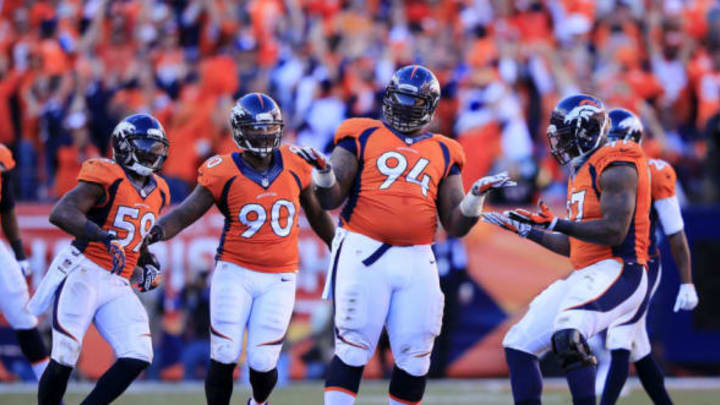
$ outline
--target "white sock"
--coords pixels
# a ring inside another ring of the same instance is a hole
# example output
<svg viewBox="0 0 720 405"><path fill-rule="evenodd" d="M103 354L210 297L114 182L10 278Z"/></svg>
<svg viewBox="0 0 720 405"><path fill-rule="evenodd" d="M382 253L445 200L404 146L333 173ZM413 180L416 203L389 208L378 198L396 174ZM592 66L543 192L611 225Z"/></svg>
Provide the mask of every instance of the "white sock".
<svg viewBox="0 0 720 405"><path fill-rule="evenodd" d="M355 401L355 396L346 391L341 391L336 388L325 389L324 398L324 405L353 405Z"/></svg>
<svg viewBox="0 0 720 405"><path fill-rule="evenodd" d="M41 361L33 364L31 364L31 367L38 381L39 381L43 374L49 363L49 357Z"/></svg>
<svg viewBox="0 0 720 405"><path fill-rule="evenodd" d="M267 401L263 403L259 403L254 400L255 399L251 397L249 403L249 405L266 405L267 403Z"/></svg>

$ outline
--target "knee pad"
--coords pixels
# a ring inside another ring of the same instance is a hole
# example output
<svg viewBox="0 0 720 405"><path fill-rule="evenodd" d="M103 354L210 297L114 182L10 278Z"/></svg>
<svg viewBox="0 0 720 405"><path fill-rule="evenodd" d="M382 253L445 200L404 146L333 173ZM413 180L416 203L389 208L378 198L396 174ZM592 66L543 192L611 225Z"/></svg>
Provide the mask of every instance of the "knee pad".
<svg viewBox="0 0 720 405"><path fill-rule="evenodd" d="M51 358L61 365L73 368L76 364L80 354L82 346L80 342L56 330L53 330L52 337L52 345Z"/></svg>
<svg viewBox="0 0 720 405"><path fill-rule="evenodd" d="M270 347L262 347L248 348L247 359L248 366L252 369L258 372L264 373L269 371L276 367L280 351L280 347L279 344L276 348Z"/></svg>
<svg viewBox="0 0 720 405"><path fill-rule="evenodd" d="M352 341L352 333L350 338L344 337L337 332L335 342L335 355L342 360L342 362L348 365L348 366L357 367L365 366L372 355L370 349L366 344Z"/></svg>
<svg viewBox="0 0 720 405"><path fill-rule="evenodd" d="M597 361L585 339L579 331L575 329L563 329L555 332L552 337L552 345L553 351L558 357L564 370L567 371L578 368L588 366L597 366Z"/></svg>
<svg viewBox="0 0 720 405"><path fill-rule="evenodd" d="M410 343L406 345L400 345L399 350L393 352L396 366L412 376L417 377L425 376L428 372L430 365L430 356L432 351L433 341L431 337L425 341L421 339L415 342Z"/></svg>
<svg viewBox="0 0 720 405"><path fill-rule="evenodd" d="M211 331L211 358L219 363L228 364L236 364L241 352L241 342L236 339L231 339L228 337L220 336Z"/></svg>

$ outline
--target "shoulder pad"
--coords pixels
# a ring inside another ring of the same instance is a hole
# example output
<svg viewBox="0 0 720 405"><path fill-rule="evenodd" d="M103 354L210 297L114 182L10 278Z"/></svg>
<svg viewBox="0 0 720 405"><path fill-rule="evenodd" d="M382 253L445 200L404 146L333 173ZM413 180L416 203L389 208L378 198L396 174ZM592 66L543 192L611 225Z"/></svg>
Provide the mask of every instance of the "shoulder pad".
<svg viewBox="0 0 720 405"><path fill-rule="evenodd" d="M231 170L234 164L232 157L232 154L226 154L222 155L215 155L206 160L198 169L198 183L209 190L215 198L219 198L223 187L228 178L229 178L236 174Z"/></svg>
<svg viewBox="0 0 720 405"><path fill-rule="evenodd" d="M342 122L337 129L335 134L334 143L336 144L341 140L348 137L356 139L368 128L379 127L383 125L380 121L367 118L351 118Z"/></svg>
<svg viewBox="0 0 720 405"><path fill-rule="evenodd" d="M609 164L616 162L627 162L635 164L639 162L646 164L646 157L644 152L637 143L630 141L620 141L618 142L611 142L603 146L594 153L590 158L590 163L594 165L600 174Z"/></svg>
<svg viewBox="0 0 720 405"><path fill-rule="evenodd" d="M669 163L659 159L654 159L649 161L649 164L651 176L651 194L653 200L660 200L671 197L676 196L676 188L677 176L675 171Z"/></svg>
<svg viewBox="0 0 720 405"><path fill-rule="evenodd" d="M116 180L116 179L124 176L123 169L113 160L105 158L94 158L86 161L82 164L81 170L78 176L78 180L102 184L110 184Z"/></svg>
<svg viewBox="0 0 720 405"><path fill-rule="evenodd" d="M435 139L446 148L449 154L448 169L449 171L453 165L457 166L457 169L462 170L466 161L465 151L460 143L453 139L440 134L434 134L434 139Z"/></svg>

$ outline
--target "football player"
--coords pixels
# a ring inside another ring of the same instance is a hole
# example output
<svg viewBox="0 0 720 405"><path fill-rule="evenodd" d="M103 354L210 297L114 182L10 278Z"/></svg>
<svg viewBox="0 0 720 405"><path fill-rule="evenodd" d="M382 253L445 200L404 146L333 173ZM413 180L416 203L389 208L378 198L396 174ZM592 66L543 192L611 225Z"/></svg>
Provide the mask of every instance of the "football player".
<svg viewBox="0 0 720 405"><path fill-rule="evenodd" d="M364 367L374 352L384 325L387 329L395 363L389 389L389 404L417 404L423 399L434 339L440 333L444 299L439 286L438 272L431 247L439 219L448 234L455 237L462 237L476 224L481 212L485 194L492 188L514 185L505 173L478 180L467 195L463 192L461 172L466 159L462 147L455 140L424 130L432 120L440 97L440 85L434 74L424 66L412 65L397 70L387 86L382 104L384 121L354 117L345 121L336 130L335 147L329 161L309 146L297 152L314 166L315 191L324 209L335 209L345 202L340 218L341 226L333 242L330 274L326 286L326 297L332 297L335 308L335 354L328 369L324 399L326 405L348 405L354 403Z"/></svg>
<svg viewBox="0 0 720 405"><path fill-rule="evenodd" d="M169 190L165 180L153 173L161 168L167 156L169 143L161 124L152 116L145 114L127 116L113 129L112 138L113 159L96 158L84 162L78 177L78 185L64 196L55 206L49 218L50 222L74 236L74 242L54 259L35 296L46 291L41 285L58 273L66 274L56 290L53 309L53 335L51 361L40 380L38 398L39 405L54 405L61 402L72 370L80 355L83 338L92 321L114 351L117 360L103 375L82 404L107 404L117 398L152 361L153 353L147 313L131 286L130 279L139 266L138 290L145 291L157 286L159 265L143 244L143 239L157 219L161 210L169 200Z"/></svg>
<svg viewBox="0 0 720 405"><path fill-rule="evenodd" d="M603 102L589 95L574 95L561 100L553 110L547 132L552 154L560 165L570 165L567 200L568 219L559 219L541 200L539 213L519 209L503 214L486 214L487 221L515 232L554 252L569 257L575 271L565 279L554 282L532 301L526 315L508 331L503 342L510 371L512 391L516 404L540 404L542 382L537 358L551 348L565 370L574 405L595 404L595 370L596 360L587 343L588 339L606 328L624 324L632 319L644 300L647 287L646 265L648 260L650 221L650 184L648 162L641 148L635 142L620 142L605 144L610 124Z"/></svg>
<svg viewBox="0 0 720 405"><path fill-rule="evenodd" d="M669 163L659 159L649 160L652 200L648 270L648 292L640 308L631 320L608 329L605 347L600 346L597 350L611 350L609 369L603 368L607 373L598 373L598 387L604 387L600 405L615 405L628 375L628 365L630 361L634 364L641 383L655 404L673 404L664 386L664 378L661 371L651 356L651 348L646 326L646 318L651 299L659 284L661 276L660 253L657 244L656 231L659 223L670 244L671 252L680 273L681 284L673 311L694 309L698 303L698 297L692 279L690 251L684 229L684 224L675 190L677 178L675 171ZM608 112L611 125L607 141L618 143L634 142L641 144L643 132L642 124L636 115L626 109L615 109Z"/></svg>
<svg viewBox="0 0 720 405"><path fill-rule="evenodd" d="M314 231L329 245L332 240L335 228L332 218L321 208L312 191L311 167L294 153L289 145L280 145L284 127L281 110L271 97L260 93L250 93L241 98L232 109L230 121L234 139L241 151L212 157L199 168L198 185L179 207L161 218L148 237L150 243L171 238L197 220L215 204L226 219L217 254L217 266L212 276L210 303L211 360L205 383L206 398L209 405L229 404L233 386L233 371L241 353L245 328L248 327L247 356L252 395L247 403L252 405L265 404L278 379L277 362L294 307L296 276L299 264L298 241L298 215L301 207Z"/></svg>
<svg viewBox="0 0 720 405"><path fill-rule="evenodd" d="M0 170L1 174L0 189L0 220L3 232L8 240L14 255L10 254L4 244L0 244L0 301L0 309L11 327L15 332L17 340L23 354L30 363L37 378L41 377L49 361L47 348L37 328L38 320L34 315L27 311L26 307L29 297L28 287L25 279L30 273L30 266L24 252L15 210L15 203L12 182L12 174L15 164L11 151L4 145L0 143Z"/></svg>

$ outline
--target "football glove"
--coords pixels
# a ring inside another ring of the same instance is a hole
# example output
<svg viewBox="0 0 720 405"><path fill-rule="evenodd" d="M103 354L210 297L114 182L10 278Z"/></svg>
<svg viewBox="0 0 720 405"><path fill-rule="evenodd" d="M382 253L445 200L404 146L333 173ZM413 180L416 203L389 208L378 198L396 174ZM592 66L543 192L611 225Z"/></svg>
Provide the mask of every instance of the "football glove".
<svg viewBox="0 0 720 405"><path fill-rule="evenodd" d="M518 184L511 180L507 172L502 172L498 174L484 177L476 181L460 203L459 207L462 214L467 217L477 217L481 215L485 197L489 191L506 187L512 187Z"/></svg>
<svg viewBox="0 0 720 405"><path fill-rule="evenodd" d="M310 146L303 146L301 147L292 147L290 150L299 156L315 168L320 171L326 171L329 167L329 162L327 158L321 153L314 148Z"/></svg>
<svg viewBox="0 0 720 405"><path fill-rule="evenodd" d="M513 187L518 184L514 181L513 182L506 171L494 175L481 178L474 183L471 189L472 193L477 196L481 196L494 189L509 187Z"/></svg>
<svg viewBox="0 0 720 405"><path fill-rule="evenodd" d="M296 147L292 146L290 150L299 156L313 167L313 171L312 176L315 183L318 187L329 188L335 184L336 179L330 163L326 156L312 147L308 146Z"/></svg>
<svg viewBox="0 0 720 405"><path fill-rule="evenodd" d="M147 234L143 243L149 245L157 242L163 240L164 236L164 231L162 227L156 224L149 230L148 234Z"/></svg>
<svg viewBox="0 0 720 405"><path fill-rule="evenodd" d="M22 272L23 276L27 277L31 275L32 273L32 269L31 269L29 260L25 259L21 260L18 260L18 263Z"/></svg>
<svg viewBox="0 0 720 405"><path fill-rule="evenodd" d="M482 213L484 222L495 225L507 230L515 233L524 238L526 238L532 229L531 225L511 219L506 214L502 214L497 212Z"/></svg>
<svg viewBox="0 0 720 405"><path fill-rule="evenodd" d="M680 310L684 310L689 311L694 309L698 304L699 300L694 284L690 283L685 283L680 285L675 305L674 306L674 312L678 312Z"/></svg>
<svg viewBox="0 0 720 405"><path fill-rule="evenodd" d="M552 231L557 223L558 219L551 211L544 201L538 202L539 212L533 213L524 209L517 209L509 212L508 214L509 218L514 220L534 226Z"/></svg>
<svg viewBox="0 0 720 405"><path fill-rule="evenodd" d="M118 240L114 239L115 238L113 235L109 235L103 242L112 260L112 265L111 274L120 273L124 270L126 260L124 248Z"/></svg>
<svg viewBox="0 0 720 405"><path fill-rule="evenodd" d="M157 287L160 283L162 276L160 268L160 264L155 255L151 253L141 255L138 261L138 266L131 282L140 292L147 292Z"/></svg>

